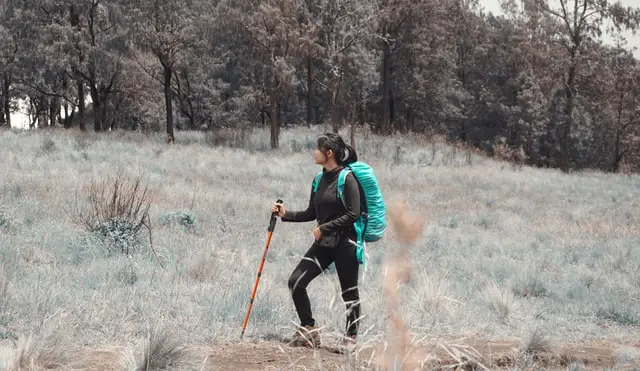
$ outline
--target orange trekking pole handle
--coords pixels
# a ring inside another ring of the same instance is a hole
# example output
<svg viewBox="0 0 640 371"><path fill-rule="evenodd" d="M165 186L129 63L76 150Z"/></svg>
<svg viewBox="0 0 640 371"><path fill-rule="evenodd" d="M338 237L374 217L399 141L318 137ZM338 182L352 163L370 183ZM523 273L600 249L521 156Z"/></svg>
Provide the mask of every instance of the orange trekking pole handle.
<svg viewBox="0 0 640 371"><path fill-rule="evenodd" d="M265 261L266 256L275 227L277 219L277 213L271 213L270 223L268 227L268 235L267 240L258 271L255 283L253 289L248 309L243 325L241 336L241 338L243 337L248 321L255 297L262 272ZM284 203L279 198L275 203Z"/></svg>

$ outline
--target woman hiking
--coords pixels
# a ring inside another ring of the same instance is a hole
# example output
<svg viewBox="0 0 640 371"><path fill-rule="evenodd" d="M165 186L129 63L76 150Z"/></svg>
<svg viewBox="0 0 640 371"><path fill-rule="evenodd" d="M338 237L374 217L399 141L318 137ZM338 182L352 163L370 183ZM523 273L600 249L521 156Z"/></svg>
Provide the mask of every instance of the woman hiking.
<svg viewBox="0 0 640 371"><path fill-rule="evenodd" d="M315 163L322 166L322 176L315 192L312 188L307 209L303 211L287 211L283 204L274 203L271 211L277 214L283 222L307 222L317 220L317 225L312 231L314 242L289 277L288 284L301 325L293 336L292 344L318 348L321 343L317 327L313 317L309 299L306 289L309 283L334 261L347 311L346 322L346 335L342 341L345 346L355 345L360 315L360 309L358 285L359 265L356 255L356 234L354 223L360 214L361 205L360 201L361 197L358 183L351 172L346 175L344 187L344 204L337 196L338 176L345 165L357 161L357 154L337 133L326 133L317 138L317 148L312 152Z"/></svg>

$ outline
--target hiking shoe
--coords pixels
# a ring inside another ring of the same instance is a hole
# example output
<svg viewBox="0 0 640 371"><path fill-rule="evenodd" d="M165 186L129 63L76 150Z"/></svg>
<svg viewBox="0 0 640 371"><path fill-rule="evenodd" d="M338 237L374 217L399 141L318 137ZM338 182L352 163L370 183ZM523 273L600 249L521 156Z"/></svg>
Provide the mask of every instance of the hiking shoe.
<svg viewBox="0 0 640 371"><path fill-rule="evenodd" d="M320 335L319 330L316 326L300 326L296 331L292 337L290 344L293 346L303 346L311 348L315 348L320 347L321 343Z"/></svg>
<svg viewBox="0 0 640 371"><path fill-rule="evenodd" d="M356 348L356 344L357 346L356 340L357 336L355 335L348 335L341 337L341 338L338 345L338 349L343 353L352 353Z"/></svg>

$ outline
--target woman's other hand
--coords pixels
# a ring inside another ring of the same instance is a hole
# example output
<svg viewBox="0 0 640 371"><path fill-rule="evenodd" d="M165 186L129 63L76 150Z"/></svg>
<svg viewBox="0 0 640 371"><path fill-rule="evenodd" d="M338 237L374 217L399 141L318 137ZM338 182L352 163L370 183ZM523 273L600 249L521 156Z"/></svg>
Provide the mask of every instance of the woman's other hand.
<svg viewBox="0 0 640 371"><path fill-rule="evenodd" d="M279 217L283 218L286 212L284 205L281 203L274 203L272 207L272 213L276 213Z"/></svg>
<svg viewBox="0 0 640 371"><path fill-rule="evenodd" d="M313 235L315 240L318 241L322 238L322 233L319 227L317 227L313 229Z"/></svg>

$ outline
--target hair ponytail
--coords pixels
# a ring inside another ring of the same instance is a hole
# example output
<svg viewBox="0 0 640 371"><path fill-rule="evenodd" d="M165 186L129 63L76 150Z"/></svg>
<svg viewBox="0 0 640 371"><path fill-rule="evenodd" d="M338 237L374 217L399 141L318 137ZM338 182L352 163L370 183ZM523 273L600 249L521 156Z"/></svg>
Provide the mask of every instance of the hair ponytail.
<svg viewBox="0 0 640 371"><path fill-rule="evenodd" d="M349 164L358 161L358 157L356 152L354 148L350 145L347 144L345 150L346 159L342 162L345 164Z"/></svg>

